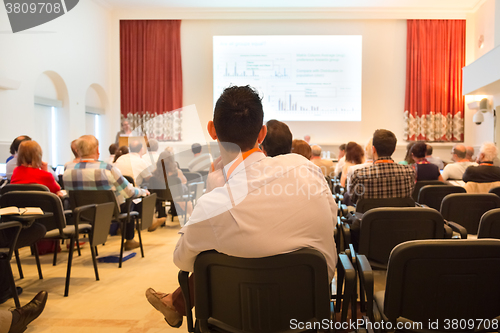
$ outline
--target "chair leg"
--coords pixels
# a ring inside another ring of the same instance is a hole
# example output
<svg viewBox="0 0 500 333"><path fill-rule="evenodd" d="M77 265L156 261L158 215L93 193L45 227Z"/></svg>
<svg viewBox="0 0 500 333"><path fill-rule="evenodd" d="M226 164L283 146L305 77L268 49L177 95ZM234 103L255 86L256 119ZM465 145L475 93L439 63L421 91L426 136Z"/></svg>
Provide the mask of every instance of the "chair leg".
<svg viewBox="0 0 500 333"><path fill-rule="evenodd" d="M343 286L345 277L344 270L340 267L338 267L337 272L337 281L336 296L336 300L335 309L336 313L339 313L341 309L341 300L343 297ZM341 263L337 264L340 265L340 264ZM345 298L344 301L345 303Z"/></svg>
<svg viewBox="0 0 500 333"><path fill-rule="evenodd" d="M53 266L56 266L57 259L58 247L60 241L58 240L54 240L54 249L53 262Z"/></svg>
<svg viewBox="0 0 500 333"><path fill-rule="evenodd" d="M9 281L11 292L13 296L15 302L16 308L19 308L21 306L19 300L13 274L9 261L6 260L2 262L4 263L7 268L7 273L9 277Z"/></svg>
<svg viewBox="0 0 500 333"><path fill-rule="evenodd" d="M127 223L125 222L126 223L122 223L122 233L121 246L120 251L119 264L119 268L123 267L122 266L123 257L124 245L125 237L126 233Z"/></svg>
<svg viewBox="0 0 500 333"><path fill-rule="evenodd" d="M40 262L38 248L36 243L34 243L31 247L33 254L34 252L35 259L37 266L38 273L39 277L39 279L43 279L42 271Z"/></svg>
<svg viewBox="0 0 500 333"><path fill-rule="evenodd" d="M95 255L98 256L99 255L98 252L97 246L95 246ZM103 245L104 245L104 244L103 243Z"/></svg>
<svg viewBox="0 0 500 333"><path fill-rule="evenodd" d="M138 227L137 230L139 241L141 253L141 254L144 259L144 253L142 239L141 234L140 227Z"/></svg>
<svg viewBox="0 0 500 333"><path fill-rule="evenodd" d="M97 248L93 246L90 246L90 247L94 269L95 273L96 281L100 281L99 276L96 257L96 252Z"/></svg>
<svg viewBox="0 0 500 333"><path fill-rule="evenodd" d="M80 242L78 239L76 242L77 252L78 250L78 256L81 256L80 243Z"/></svg>
<svg viewBox="0 0 500 333"><path fill-rule="evenodd" d="M67 272L66 279L64 296L67 297L69 293L69 285L71 272L71 268L73 256L74 247L75 243L75 239L73 238L70 239L70 244L68 257Z"/></svg>
<svg viewBox="0 0 500 333"><path fill-rule="evenodd" d="M20 279L23 279L24 277L23 273L20 259L18 250L15 250L15 254L16 262L17 264L20 277Z"/></svg>

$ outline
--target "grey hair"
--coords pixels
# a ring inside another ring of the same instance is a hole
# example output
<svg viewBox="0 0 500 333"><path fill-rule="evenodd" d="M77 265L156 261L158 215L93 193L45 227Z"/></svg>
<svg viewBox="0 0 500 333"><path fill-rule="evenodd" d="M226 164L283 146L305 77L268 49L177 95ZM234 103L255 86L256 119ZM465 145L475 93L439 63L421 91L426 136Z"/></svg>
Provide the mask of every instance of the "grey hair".
<svg viewBox="0 0 500 333"><path fill-rule="evenodd" d="M79 155L79 157L84 158L94 154L97 151L99 144L98 140L92 135L82 135L76 142L76 148Z"/></svg>
<svg viewBox="0 0 500 333"><path fill-rule="evenodd" d="M370 138L365 147L365 155L367 159L373 160L373 151L372 146L373 148L372 140L374 139Z"/></svg>
<svg viewBox="0 0 500 333"><path fill-rule="evenodd" d="M493 161L497 156L498 151L497 148L494 143L488 142L482 145L480 149L480 154L481 152L484 156L483 160L486 161Z"/></svg>
<svg viewBox="0 0 500 333"><path fill-rule="evenodd" d="M320 156L322 151L322 148L318 145L313 145L312 147L311 145L312 152L312 156Z"/></svg>

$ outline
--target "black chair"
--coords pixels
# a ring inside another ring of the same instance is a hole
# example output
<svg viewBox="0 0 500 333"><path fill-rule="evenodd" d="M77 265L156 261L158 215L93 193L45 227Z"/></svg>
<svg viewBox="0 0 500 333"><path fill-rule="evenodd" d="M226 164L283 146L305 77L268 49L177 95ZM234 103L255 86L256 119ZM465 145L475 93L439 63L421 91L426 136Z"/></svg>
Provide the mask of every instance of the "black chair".
<svg viewBox="0 0 500 333"><path fill-rule="evenodd" d="M96 280L99 280L95 255L95 246L102 243L106 240L102 234L102 230L106 231L106 237L108 232L114 205L110 204L96 205L95 204L78 207L73 210L74 220L74 225L67 225L65 216L61 201L58 196L50 192L32 191L14 191L4 194L1 198L2 204L6 204L10 206L27 207L26 203L34 207L40 207L44 213L52 213L54 216L39 219L36 221L45 225L47 232L44 238L59 242L59 240L69 240L69 249L65 289L64 296L68 296L74 246L76 241L80 241L80 235L87 234L89 237L91 253L94 265ZM82 213L90 214L91 218L82 223ZM57 257L57 251L54 251L53 265L56 265Z"/></svg>
<svg viewBox="0 0 500 333"><path fill-rule="evenodd" d="M142 203L140 206L137 227L138 230L143 230L147 229L152 225L154 217L155 211L155 207L157 199L156 193L149 194L149 196L142 198ZM143 248L141 232L138 232L139 241L140 245L141 253L142 257L144 257L144 252Z"/></svg>
<svg viewBox="0 0 500 333"><path fill-rule="evenodd" d="M406 242L395 247L391 254L387 272L386 289L373 295L368 292L373 289L373 275L365 258L359 256L366 269L362 271L365 283L372 286L366 286L370 320L390 322L396 327L396 322L410 324L414 322L422 322L419 332L430 332L429 323L438 321L439 325L432 332L467 331L476 333L480 319L484 324L489 324L486 331L497 331L497 328L491 329L492 319L498 320L500 312L500 303L497 298L500 293L500 271L498 267L500 263L500 240L489 240L426 240ZM452 319L457 319L460 323L452 327ZM448 322L449 328L444 330Z"/></svg>
<svg viewBox="0 0 500 333"><path fill-rule="evenodd" d="M477 237L478 239L483 238L491 238L500 239L500 208L490 210L484 214L481 218L479 225Z"/></svg>
<svg viewBox="0 0 500 333"><path fill-rule="evenodd" d="M0 248L0 263L2 270L9 278L10 289L14 299L16 307L20 308L20 304L14 279L10 263L12 255L15 250L17 242L18 237L23 226L20 222L4 222L0 224L0 235L8 241L8 244L3 244L4 247ZM8 231L9 229L9 233L8 237L4 233Z"/></svg>
<svg viewBox="0 0 500 333"><path fill-rule="evenodd" d="M493 194L473 194L457 193L447 195L443 200L440 210L441 214L445 220L454 222L462 226L466 229L468 234L477 234L480 219L484 213L492 209L500 208L500 198Z"/></svg>
<svg viewBox="0 0 500 333"><path fill-rule="evenodd" d="M425 181L417 181L413 190L412 195L413 200L417 202L418 200L418 195L420 191L421 188L428 185L450 185L449 183L437 180L429 180Z"/></svg>
<svg viewBox="0 0 500 333"><path fill-rule="evenodd" d="M357 202L356 207L356 212L360 213L364 213L371 209L375 208L384 207L415 207L415 201L409 197L404 198L362 198Z"/></svg>
<svg viewBox="0 0 500 333"><path fill-rule="evenodd" d="M8 192L15 191L39 191L50 192L50 191L47 186L39 184L8 184L0 188L0 195L2 195Z"/></svg>
<svg viewBox="0 0 500 333"><path fill-rule="evenodd" d="M50 192L47 186L39 184L7 184L0 189L0 195L10 192L15 191L37 191ZM33 254L34 254L37 265L39 279L43 279L43 276L39 259L37 244L35 243L30 246ZM15 249L14 253L20 277L20 280L24 278L21 262L18 249ZM28 202L23 202L22 205L28 205ZM1 207L5 207L3 206L0 204ZM79 251L79 245L78 249Z"/></svg>
<svg viewBox="0 0 500 333"><path fill-rule="evenodd" d="M203 181L203 177L200 173L196 172L186 172L184 173L183 173L186 178L186 179L188 183L193 182L198 182Z"/></svg>
<svg viewBox="0 0 500 333"><path fill-rule="evenodd" d="M496 187L491 189L490 188L489 193L495 194L500 197L500 187Z"/></svg>
<svg viewBox="0 0 500 333"><path fill-rule="evenodd" d="M73 190L68 192L71 205L74 211L77 207L95 204L110 203L114 203L114 211L112 221L121 225L121 241L119 263L118 267L122 268L124 246L127 226L132 219L136 220L140 213L131 210L132 206L132 199L126 199L126 212L120 212L120 207L119 207L113 190ZM144 257L140 232L140 228L136 228L138 232L140 243L142 256ZM85 214L83 218L88 218Z"/></svg>
<svg viewBox="0 0 500 333"><path fill-rule="evenodd" d="M237 258L213 251L203 252L197 256L194 266L194 273L196 325L200 332L209 332L212 328L230 332L285 332L290 331L291 320L295 319L299 322L319 322L331 319L329 282L326 262L322 254L313 249L302 249L291 253L262 258ZM179 280L186 302L188 332L194 332L187 272L180 271Z"/></svg>
<svg viewBox="0 0 500 333"><path fill-rule="evenodd" d="M130 176L127 176L123 175L124 178L135 187L136 186L134 178Z"/></svg>
<svg viewBox="0 0 500 333"><path fill-rule="evenodd" d="M449 194L458 193L466 193L466 189L460 186L446 185L426 185L421 188L419 192L417 201L419 204L426 205L427 207L435 209L439 211L441 206L442 201L445 196Z"/></svg>

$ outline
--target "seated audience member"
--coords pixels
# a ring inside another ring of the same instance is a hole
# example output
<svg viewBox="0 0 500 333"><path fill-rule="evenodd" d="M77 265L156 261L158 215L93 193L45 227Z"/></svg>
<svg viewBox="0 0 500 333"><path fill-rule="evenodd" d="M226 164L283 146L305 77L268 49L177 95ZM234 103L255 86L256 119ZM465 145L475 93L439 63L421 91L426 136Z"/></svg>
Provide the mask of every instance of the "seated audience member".
<svg viewBox="0 0 500 333"><path fill-rule="evenodd" d="M306 142L303 140L296 139L292 141L292 148L291 152L297 154L304 156L305 158L309 160L310 159L312 154L310 145Z"/></svg>
<svg viewBox="0 0 500 333"><path fill-rule="evenodd" d="M16 152L14 146L14 142L15 144L16 138L11 144L9 150L11 155L7 158L5 163L7 163L15 156Z"/></svg>
<svg viewBox="0 0 500 333"><path fill-rule="evenodd" d="M466 146L466 155L465 159L466 159L471 162L475 162L474 157L473 159L474 151L475 153L474 147L470 146Z"/></svg>
<svg viewBox="0 0 500 333"><path fill-rule="evenodd" d="M80 156L79 158L78 153L76 149L76 141L78 140L73 140L71 143L70 148L71 146L71 150L75 158L72 161L68 162L64 165L64 169L65 169L71 164L75 164L79 162L80 160Z"/></svg>
<svg viewBox="0 0 500 333"><path fill-rule="evenodd" d="M99 161L99 150L98 141L93 135L84 135L77 140L77 150L81 158L80 162L69 168L64 173L63 178L65 189L69 191L74 190L113 190L118 203L124 208L125 199L149 195L149 191L142 189L133 187L122 175L119 169L109 164ZM130 250L139 247L139 243L134 240L134 222L132 218L130 223L126 229L126 238L125 249Z"/></svg>
<svg viewBox="0 0 500 333"><path fill-rule="evenodd" d="M284 123L274 119L273 119L266 122L267 130L267 134L264 140L261 145L264 154L269 157L273 157L277 156L291 153L292 147L292 143L293 137L288 126Z"/></svg>
<svg viewBox="0 0 500 333"><path fill-rule="evenodd" d="M432 156L433 152L433 148L430 144L426 144L427 149L426 151L426 155L425 157L427 161L438 166L439 171L440 170L443 170L444 166L444 164L441 158Z"/></svg>
<svg viewBox="0 0 500 333"><path fill-rule="evenodd" d="M120 146L115 153L114 158L114 159L111 164L117 163L115 162L123 155L129 154L129 148L126 146Z"/></svg>
<svg viewBox="0 0 500 333"><path fill-rule="evenodd" d="M28 303L22 307L6 310L0 310L0 333L21 333L25 331L27 326L34 320L40 316L44 309L47 300L48 294L46 291L41 291Z"/></svg>
<svg viewBox="0 0 500 333"><path fill-rule="evenodd" d="M438 180L443 181L443 177L441 176L440 171L437 165L433 164L426 160L425 156L426 156L427 145L423 142L416 142L412 147L411 153L412 157L415 162L413 166L416 171L416 181L433 180Z"/></svg>
<svg viewBox="0 0 500 333"><path fill-rule="evenodd" d="M340 182L343 187L345 187L347 178L348 170L351 166L363 164L364 162L364 153L363 149L360 145L355 142L349 142L346 146L345 163L343 168Z"/></svg>
<svg viewBox="0 0 500 333"><path fill-rule="evenodd" d="M108 161L106 162L110 164L114 163L115 157L115 155L119 147L118 148L118 144L114 143L113 143L108 147L109 153L110 155Z"/></svg>
<svg viewBox="0 0 500 333"><path fill-rule="evenodd" d="M412 157L411 150L415 142L410 142L407 144L405 157L403 161L398 162L398 164L405 165L411 165L415 163L415 162Z"/></svg>
<svg viewBox="0 0 500 333"><path fill-rule="evenodd" d="M497 149L494 143L486 143L481 146L477 159L479 166L469 166L465 171L462 178L464 182L486 183L500 181L500 167L494 166L492 161L497 157Z"/></svg>
<svg viewBox="0 0 500 333"><path fill-rule="evenodd" d="M29 136L25 135L17 137L13 142L12 141L11 147L14 152L14 157L7 162L6 167L6 178L10 180L14 170L17 166L17 155L19 147L19 145L24 141L28 141L32 139Z"/></svg>
<svg viewBox="0 0 500 333"><path fill-rule="evenodd" d="M179 231L181 235L174 252L174 262L182 270L193 271L193 263L200 252L213 249L226 254L239 257L256 258L291 252L304 247L314 248L323 254L328 265L329 279L333 279L336 261L336 250L332 235L336 219L337 208L324 177L313 163L295 154L280 155L273 158L265 156L258 148L266 134L266 128L263 124L263 111L260 97L251 87L232 87L225 89L215 106L213 121L209 122L208 129L210 136L218 142L221 155L214 163L215 171L209 175L209 182L216 181L219 185L199 199L188 223ZM151 288L146 291L147 300L162 314L169 325L179 327L185 314L184 298L180 289L170 294L156 292ZM192 275L189 282L193 282L196 277ZM285 210L294 214L281 214ZM305 193L299 189L308 188ZM277 193L278 187L284 190Z"/></svg>
<svg viewBox="0 0 500 333"><path fill-rule="evenodd" d="M462 180L463 175L465 171L468 167L472 165L476 165L476 163L472 162L467 159L466 151L466 147L461 144L456 144L451 151L452 159L454 163L450 163L445 166L443 170L442 175L443 180Z"/></svg>
<svg viewBox="0 0 500 333"><path fill-rule="evenodd" d="M158 150L159 146L158 141L155 139L148 139L147 153L142 156L142 158L148 165L149 171L152 172L156 169L157 159L158 161L159 155Z"/></svg>
<svg viewBox="0 0 500 333"><path fill-rule="evenodd" d="M339 177L343 169L343 167L345 163L345 154L346 144L341 144L339 147L339 153L337 159L338 160L337 165L336 164L334 175L335 173L335 177Z"/></svg>
<svg viewBox="0 0 500 333"><path fill-rule="evenodd" d="M199 143L195 143L191 145L191 150L194 156L194 158L188 165L189 171L191 172L204 171L209 171L212 163L212 157L209 153L203 154L201 153L202 149L202 147Z"/></svg>
<svg viewBox="0 0 500 333"><path fill-rule="evenodd" d="M64 196L59 185L55 180L52 174L48 171L48 167L47 163L42 161L42 150L39 144L35 141L24 141L19 145L17 159L18 166L14 170L11 180L11 184L39 184L47 186L51 192L56 194L59 196Z"/></svg>
<svg viewBox="0 0 500 333"><path fill-rule="evenodd" d="M344 187L349 188L350 186L351 178L355 170L373 165L373 152L372 137L368 142L365 147L364 154L365 152L365 162L361 164L354 165L348 168L347 173L347 177L346 186Z"/></svg>
<svg viewBox="0 0 500 333"><path fill-rule="evenodd" d="M305 135L304 137L304 141L308 143L309 145L310 143L311 137L309 136L311 135Z"/></svg>
<svg viewBox="0 0 500 333"><path fill-rule="evenodd" d="M394 163L391 157L396 147L397 140L395 135L390 131L384 129L380 129L375 131L372 142L373 146L373 158L374 162L372 166L355 170L352 176L349 191L351 195L351 200L355 203L361 198L380 198L411 197L415 184L416 174L414 169L410 166L403 165Z"/></svg>
<svg viewBox="0 0 500 333"><path fill-rule="evenodd" d="M123 154L116 159L114 166L119 169L124 176L128 176L133 178L136 186L140 186L143 182L147 182L151 176L151 173L149 169L149 166L146 161L142 159L142 154L143 146L141 142L137 140L133 140L130 144L129 149L130 152L127 154Z"/></svg>
<svg viewBox="0 0 500 333"><path fill-rule="evenodd" d="M314 145L312 146L311 147L311 151L312 155L310 160L316 165L320 168L324 176L327 177L325 176L333 177L334 175L335 168L332 160L328 159L322 159L321 156L322 148L318 145Z"/></svg>

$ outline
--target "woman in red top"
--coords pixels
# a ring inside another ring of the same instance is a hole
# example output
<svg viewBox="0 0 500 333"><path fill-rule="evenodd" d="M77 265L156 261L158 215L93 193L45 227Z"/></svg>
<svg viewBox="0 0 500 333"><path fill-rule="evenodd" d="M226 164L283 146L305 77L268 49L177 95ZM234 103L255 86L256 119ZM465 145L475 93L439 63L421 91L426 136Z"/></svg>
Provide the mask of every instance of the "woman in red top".
<svg viewBox="0 0 500 333"><path fill-rule="evenodd" d="M58 184L55 180L51 173L47 171L48 166L47 163L42 161L42 150L39 144L35 141L25 141L19 146L17 164L18 165L14 170L11 179L11 184L41 184L47 186L51 192L63 197L63 195Z"/></svg>

